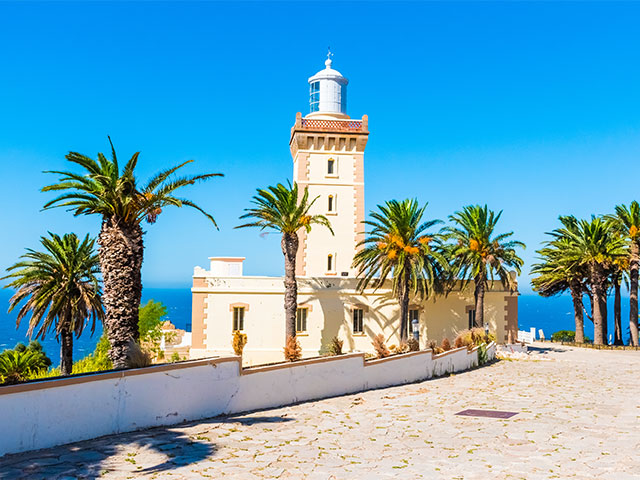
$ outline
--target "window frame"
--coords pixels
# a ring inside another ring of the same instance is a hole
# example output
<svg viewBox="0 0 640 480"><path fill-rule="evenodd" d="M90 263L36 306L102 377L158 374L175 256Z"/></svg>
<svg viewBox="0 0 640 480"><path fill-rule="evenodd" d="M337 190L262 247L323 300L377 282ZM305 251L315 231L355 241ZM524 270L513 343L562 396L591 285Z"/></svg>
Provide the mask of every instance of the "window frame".
<svg viewBox="0 0 640 480"><path fill-rule="evenodd" d="M241 306L234 306L232 313L232 332L238 331L242 332L244 329L245 312L246 308ZM239 326L241 328L235 328Z"/></svg>
<svg viewBox="0 0 640 480"><path fill-rule="evenodd" d="M364 313L365 309L361 307L354 307L352 310L352 333L355 335L360 335L364 334ZM359 329L355 328L359 326Z"/></svg>
<svg viewBox="0 0 640 480"><path fill-rule="evenodd" d="M296 312L296 334L302 333L303 334L308 332L307 327L308 329L308 321L309 307L304 307L298 306ZM299 329L300 324L303 323L304 329ZM304 315L301 315L301 311L304 311ZM301 316L304 317L301 323Z"/></svg>

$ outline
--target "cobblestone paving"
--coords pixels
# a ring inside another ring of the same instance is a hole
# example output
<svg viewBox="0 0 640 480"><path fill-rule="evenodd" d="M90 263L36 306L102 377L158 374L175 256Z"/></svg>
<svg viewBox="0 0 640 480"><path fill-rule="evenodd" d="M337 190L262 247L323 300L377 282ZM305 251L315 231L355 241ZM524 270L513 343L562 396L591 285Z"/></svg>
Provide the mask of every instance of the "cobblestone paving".
<svg viewBox="0 0 640 480"><path fill-rule="evenodd" d="M212 478L351 479L403 478L456 479L640 479L640 387L638 381L640 354L633 352L615 352L541 346L528 360L500 361L488 367L440 379L249 414L124 434L0 459L0 478L58 479L87 478L123 479L128 478L188 479ZM455 416L456 412L469 408L502 410L520 412L509 420Z"/></svg>

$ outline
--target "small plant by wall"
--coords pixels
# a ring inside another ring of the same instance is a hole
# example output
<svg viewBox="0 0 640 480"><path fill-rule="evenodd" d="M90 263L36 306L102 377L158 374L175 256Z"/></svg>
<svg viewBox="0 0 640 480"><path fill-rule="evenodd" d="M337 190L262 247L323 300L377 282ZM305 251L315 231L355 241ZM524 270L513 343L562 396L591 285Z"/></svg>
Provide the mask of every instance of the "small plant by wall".
<svg viewBox="0 0 640 480"><path fill-rule="evenodd" d="M377 358L384 358L389 356L390 352L386 345L384 341L384 336L381 334L379 334L373 339L372 344L374 349L376 353Z"/></svg>
<svg viewBox="0 0 640 480"><path fill-rule="evenodd" d="M241 332L236 330L233 334L232 343L233 350L236 355L242 356L243 350L247 342L247 335Z"/></svg>
<svg viewBox="0 0 640 480"><path fill-rule="evenodd" d="M302 355L302 350L300 345L296 337L290 336L287 339L286 344L284 348L284 356L287 361L293 362L301 359Z"/></svg>
<svg viewBox="0 0 640 480"><path fill-rule="evenodd" d="M443 351L448 351L452 349L451 344L448 338L445 337L442 341L441 346L441 347Z"/></svg>
<svg viewBox="0 0 640 480"><path fill-rule="evenodd" d="M407 344L409 351L419 351L420 347L419 345L419 341L412 337L407 342Z"/></svg>
<svg viewBox="0 0 640 480"><path fill-rule="evenodd" d="M342 352L343 345L343 341L341 340L336 336L334 336L331 341L329 345L329 353L333 356L340 355L344 352Z"/></svg>

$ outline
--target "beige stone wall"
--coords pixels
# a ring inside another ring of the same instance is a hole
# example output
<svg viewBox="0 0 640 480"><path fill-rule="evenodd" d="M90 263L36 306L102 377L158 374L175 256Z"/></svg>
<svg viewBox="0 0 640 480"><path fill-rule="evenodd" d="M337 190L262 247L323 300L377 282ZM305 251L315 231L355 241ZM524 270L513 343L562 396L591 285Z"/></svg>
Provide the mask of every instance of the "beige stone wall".
<svg viewBox="0 0 640 480"><path fill-rule="evenodd" d="M388 345L399 343L399 308L395 299L391 298L388 289L361 295L355 291L356 280L326 277L299 279L298 303L309 307L306 332L298 335L305 358L322 354L333 337L337 336L344 341L344 351L372 352L371 339L380 333L384 335ZM231 305L243 303L249 306L244 316L244 332L248 337L244 358L245 365L281 361L285 334L284 305L284 289L282 279L270 277L211 278L207 287L194 288L194 295L207 295L207 302L203 304L205 323L203 347L193 348L191 358L231 353L232 323ZM421 347L425 348L431 339L440 343L445 336L453 341L458 332L468 327L468 307L473 305L473 285L461 292L456 290L448 296L411 304L419 309ZM485 300L485 317L499 342L504 342L509 312L517 302L517 296L504 291L496 285L493 290L487 292ZM352 310L356 305L364 309L364 334L352 334Z"/></svg>

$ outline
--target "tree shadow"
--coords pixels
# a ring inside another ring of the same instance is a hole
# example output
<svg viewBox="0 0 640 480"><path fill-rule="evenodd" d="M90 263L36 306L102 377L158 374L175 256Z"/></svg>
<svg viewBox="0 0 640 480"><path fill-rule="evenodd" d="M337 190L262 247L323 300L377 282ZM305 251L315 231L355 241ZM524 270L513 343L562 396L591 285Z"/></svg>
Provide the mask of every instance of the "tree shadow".
<svg viewBox="0 0 640 480"><path fill-rule="evenodd" d="M544 355L548 355L550 353L565 353L570 351L569 349L565 349L554 347L541 347L529 345L528 344L527 349L529 353L535 353Z"/></svg>
<svg viewBox="0 0 640 480"><path fill-rule="evenodd" d="M32 452L7 455L0 458L0 479L9 478L13 479L54 478L58 476L72 476L78 478L97 478L106 472L117 471L133 475L161 473L200 462L215 455L218 448L208 435L215 436L217 432L207 430L221 424L249 426L259 423L289 422L295 419L283 416L257 416L247 415L222 416L164 427L158 427L135 432L117 434ZM138 463L144 463L145 450L149 450L152 454L162 454L166 460L155 465L144 467ZM119 454L117 463L111 458Z"/></svg>

